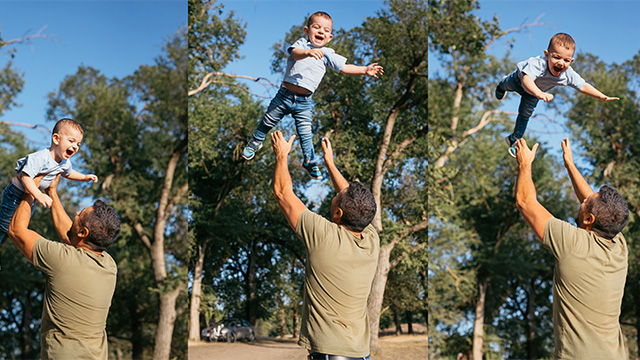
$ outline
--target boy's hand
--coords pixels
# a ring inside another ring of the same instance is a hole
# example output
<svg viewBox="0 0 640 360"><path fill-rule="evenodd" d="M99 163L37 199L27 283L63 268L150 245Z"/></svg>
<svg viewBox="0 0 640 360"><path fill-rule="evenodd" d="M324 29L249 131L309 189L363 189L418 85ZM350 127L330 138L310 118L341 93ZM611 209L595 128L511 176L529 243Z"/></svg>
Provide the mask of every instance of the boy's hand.
<svg viewBox="0 0 640 360"><path fill-rule="evenodd" d="M307 57L312 57L318 60L322 59L324 55L324 52L320 49L308 49L307 52Z"/></svg>
<svg viewBox="0 0 640 360"><path fill-rule="evenodd" d="M327 163L331 161L333 161L333 152L331 143L328 137L323 137L321 142L324 153L324 159L325 163Z"/></svg>
<svg viewBox="0 0 640 360"><path fill-rule="evenodd" d="M604 95L604 97L600 99L606 102L618 100L620 99L617 97L611 97Z"/></svg>
<svg viewBox="0 0 640 360"><path fill-rule="evenodd" d="M378 78L378 75L383 75L383 67L378 65L378 63L372 63L366 67L366 74L373 77Z"/></svg>
<svg viewBox="0 0 640 360"><path fill-rule="evenodd" d="M554 96L551 94L544 92L538 97L540 99L538 100L543 100L545 102L549 102L553 100Z"/></svg>
<svg viewBox="0 0 640 360"><path fill-rule="evenodd" d="M52 200L49 196L39 192L39 193L34 195L35 198L37 202L41 204L46 208L50 208L51 206L53 201Z"/></svg>
<svg viewBox="0 0 640 360"><path fill-rule="evenodd" d="M92 181L97 184L98 178L97 176L93 174L88 174L90 175L85 175L85 177L83 181L88 182Z"/></svg>

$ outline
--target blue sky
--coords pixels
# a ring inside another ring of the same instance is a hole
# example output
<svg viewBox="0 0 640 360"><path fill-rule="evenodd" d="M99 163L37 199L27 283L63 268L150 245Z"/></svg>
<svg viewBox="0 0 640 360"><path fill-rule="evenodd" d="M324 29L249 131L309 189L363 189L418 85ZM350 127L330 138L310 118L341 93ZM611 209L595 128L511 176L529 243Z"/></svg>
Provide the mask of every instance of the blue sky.
<svg viewBox="0 0 640 360"><path fill-rule="evenodd" d="M480 0L480 10L476 13L482 20L489 20L497 13L502 31L533 22L538 16L543 15L539 21L548 25L532 27L528 30L506 37L515 39L512 50L513 60L518 61L534 56L542 55L548 44L550 37L557 32L565 32L571 35L576 42L576 63L581 61L580 52L594 54L606 63L622 63L640 52L640 41L638 37L640 30L640 23L637 17L640 12L640 1L510 1ZM560 140L569 135L566 130L559 126L532 119L526 133L532 133L544 141L552 154L561 156ZM502 110L516 112L520 98L510 92L502 103ZM537 107L535 113L543 113L564 122L563 114L554 114L545 103L540 102ZM493 44L490 51L498 55L504 54L508 48L504 40ZM429 57L429 73L437 72L439 67L435 58ZM606 94L613 97L618 94Z"/></svg>
<svg viewBox="0 0 640 360"><path fill-rule="evenodd" d="M1 121L44 125L49 131L55 123L46 121L47 94L57 89L65 76L74 74L81 65L94 67L107 76L121 78L131 74L142 64L152 64L155 58L161 54L164 41L168 36L173 35L180 26L187 26L187 0L135 1L0 1L0 28L2 39L6 41L28 35L32 35L45 26L43 33L50 37L45 39L34 39L30 42L16 45L14 64L24 75L24 89L16 100L22 105L0 115ZM12 128L26 134L30 143L37 148L48 147L51 135L21 127ZM4 65L8 60L5 47L0 52L0 64Z"/></svg>

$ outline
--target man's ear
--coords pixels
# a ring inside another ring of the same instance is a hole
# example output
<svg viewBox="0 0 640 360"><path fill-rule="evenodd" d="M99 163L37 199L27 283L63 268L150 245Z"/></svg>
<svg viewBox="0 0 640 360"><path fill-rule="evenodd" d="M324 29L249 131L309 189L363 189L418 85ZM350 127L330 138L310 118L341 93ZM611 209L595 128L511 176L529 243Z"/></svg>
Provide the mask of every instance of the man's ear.
<svg viewBox="0 0 640 360"><path fill-rule="evenodd" d="M585 227L592 227L595 221L595 215L591 213L588 213L583 219L583 223Z"/></svg>
<svg viewBox="0 0 640 360"><path fill-rule="evenodd" d="M78 231L78 237L81 239L85 239L89 234L89 229L87 227L83 226L80 229L79 233Z"/></svg>
<svg viewBox="0 0 640 360"><path fill-rule="evenodd" d="M342 209L338 207L334 215L333 214L333 219L336 224L339 224L341 219L343 215L343 211Z"/></svg>

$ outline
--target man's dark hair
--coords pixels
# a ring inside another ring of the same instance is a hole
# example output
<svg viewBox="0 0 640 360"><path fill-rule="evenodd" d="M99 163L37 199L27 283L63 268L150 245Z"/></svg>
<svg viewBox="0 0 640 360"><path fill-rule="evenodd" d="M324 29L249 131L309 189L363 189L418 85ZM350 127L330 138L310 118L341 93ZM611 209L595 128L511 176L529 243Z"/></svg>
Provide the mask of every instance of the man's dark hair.
<svg viewBox="0 0 640 360"><path fill-rule="evenodd" d="M370 224L374 217L377 209L373 195L365 185L357 181L350 183L348 188L338 199L337 206L342 209L343 214L339 223L348 229L355 232L361 232L366 226Z"/></svg>
<svg viewBox="0 0 640 360"><path fill-rule="evenodd" d="M89 230L89 234L85 241L94 251L103 251L109 246L114 243L118 236L120 231L120 222L117 213L111 206L100 200L97 200L93 205L93 211L88 213L84 219L83 224Z"/></svg>
<svg viewBox="0 0 640 360"><path fill-rule="evenodd" d="M609 185L605 185L600 188L598 196L589 201L584 210L591 213L595 216L595 220L592 229L599 235L607 239L611 240L623 229L627 222L629 217L627 203L620 193L613 187Z"/></svg>

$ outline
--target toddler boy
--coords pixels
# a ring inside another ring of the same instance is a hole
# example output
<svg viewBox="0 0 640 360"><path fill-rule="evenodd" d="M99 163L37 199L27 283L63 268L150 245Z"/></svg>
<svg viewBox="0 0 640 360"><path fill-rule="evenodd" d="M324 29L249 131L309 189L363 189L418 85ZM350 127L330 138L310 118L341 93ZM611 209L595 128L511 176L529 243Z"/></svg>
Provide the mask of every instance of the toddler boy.
<svg viewBox="0 0 640 360"><path fill-rule="evenodd" d="M73 170L69 158L78 152L83 136L83 130L80 124L70 119L61 119L54 126L50 148L38 151L18 160L16 169L17 174L3 191L3 196L0 208L0 245L7 232L9 225L16 210L22 199L25 192L32 194L37 202L46 207L50 207L53 199L40 191L47 189L56 176L60 174L67 179L87 182L92 181L97 182L97 175L85 175ZM35 184L34 178L39 175L43 175L38 188Z"/></svg>
<svg viewBox="0 0 640 360"><path fill-rule="evenodd" d="M539 100L546 102L553 100L553 95L546 92L556 86L564 86L568 85L583 93L606 102L620 99L616 97L608 97L591 85L587 83L569 65L574 61L575 43L570 35L563 33L557 33L551 38L547 50L544 50L544 57L533 57L518 63L516 70L503 78L496 87L495 94L498 99L504 98L506 91L514 91L521 95L515 127L513 133L506 137L505 140L509 146L509 152L511 156L516 157L515 141L523 137L530 117Z"/></svg>
<svg viewBox="0 0 640 360"><path fill-rule="evenodd" d="M383 74L383 68L376 63L365 66L346 64L346 58L337 54L332 49L324 47L333 37L332 32L332 19L327 13L318 11L310 16L304 30L306 38L301 38L288 48L289 56L283 82L276 96L272 99L266 112L254 133L252 138L243 150L242 156L247 160L251 160L262 146L267 134L285 115L289 114L294 118L297 133L300 140L304 158L303 167L308 171L311 178L316 179L322 179L322 174L318 167L313 145L312 122L312 111L313 107L311 96L316 89L325 74L327 66L337 72L349 75L367 75L377 77Z"/></svg>

